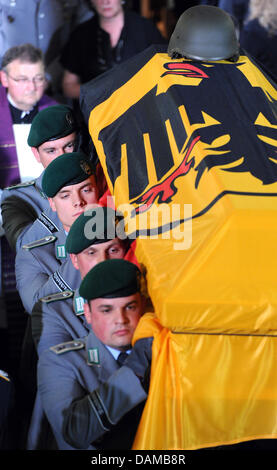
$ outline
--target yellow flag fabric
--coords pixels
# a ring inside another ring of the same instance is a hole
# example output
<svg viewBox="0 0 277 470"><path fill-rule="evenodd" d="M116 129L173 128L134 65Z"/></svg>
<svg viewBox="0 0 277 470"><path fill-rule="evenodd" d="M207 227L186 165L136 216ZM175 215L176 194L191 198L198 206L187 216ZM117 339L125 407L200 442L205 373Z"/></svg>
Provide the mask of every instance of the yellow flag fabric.
<svg viewBox="0 0 277 470"><path fill-rule="evenodd" d="M277 437L277 288L277 206L277 87L243 51L237 62L194 62L182 59L171 60L163 50L153 46L120 67L83 87L81 101L83 111L89 121L90 133L100 159L116 208L125 215L127 232L136 238L136 256L147 271L148 289L156 315L146 314L142 318L133 341L153 335L151 378L149 394L134 444L134 449L194 449L255 439Z"/></svg>
<svg viewBox="0 0 277 470"><path fill-rule="evenodd" d="M154 336L152 356L152 371L149 394L133 447L134 450L151 449L158 450L165 449L169 450L196 449L228 444L234 444L253 439L277 437L277 426L276 419L277 407L276 394L277 378L276 374L277 344L276 338L268 336L189 334L176 334L169 329L158 325L158 319L147 313L143 318L136 333L135 340L143 337Z"/></svg>

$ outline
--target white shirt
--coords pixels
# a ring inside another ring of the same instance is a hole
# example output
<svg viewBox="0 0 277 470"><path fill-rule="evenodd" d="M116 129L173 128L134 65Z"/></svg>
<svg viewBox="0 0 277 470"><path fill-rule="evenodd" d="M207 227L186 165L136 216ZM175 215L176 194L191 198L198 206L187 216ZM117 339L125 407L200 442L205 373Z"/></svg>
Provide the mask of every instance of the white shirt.
<svg viewBox="0 0 277 470"><path fill-rule="evenodd" d="M122 351L119 350L111 347L107 345L105 345L106 347L110 352L113 356L116 361L117 361L119 355ZM129 350L123 351L126 352L128 354L130 354L131 350L130 348Z"/></svg>

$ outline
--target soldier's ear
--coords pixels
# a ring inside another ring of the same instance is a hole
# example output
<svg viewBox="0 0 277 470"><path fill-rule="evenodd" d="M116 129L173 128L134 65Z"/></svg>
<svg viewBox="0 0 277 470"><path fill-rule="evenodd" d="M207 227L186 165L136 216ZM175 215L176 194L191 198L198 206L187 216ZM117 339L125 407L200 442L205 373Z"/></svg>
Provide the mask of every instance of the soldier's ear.
<svg viewBox="0 0 277 470"><path fill-rule="evenodd" d="M55 203L53 199L54 198L48 198L49 204L50 204L50 208L55 212L56 212L56 208Z"/></svg>
<svg viewBox="0 0 277 470"><path fill-rule="evenodd" d="M35 147L31 147L31 150L33 154L34 155L37 162L40 163L41 163L41 160L39 152L37 148Z"/></svg>
<svg viewBox="0 0 277 470"><path fill-rule="evenodd" d="M91 324L91 312L89 304L86 302L84 302L84 313L86 320L88 324Z"/></svg>
<svg viewBox="0 0 277 470"><path fill-rule="evenodd" d="M75 269L78 270L79 270L79 267L76 254L74 254L70 253L69 255L72 263Z"/></svg>

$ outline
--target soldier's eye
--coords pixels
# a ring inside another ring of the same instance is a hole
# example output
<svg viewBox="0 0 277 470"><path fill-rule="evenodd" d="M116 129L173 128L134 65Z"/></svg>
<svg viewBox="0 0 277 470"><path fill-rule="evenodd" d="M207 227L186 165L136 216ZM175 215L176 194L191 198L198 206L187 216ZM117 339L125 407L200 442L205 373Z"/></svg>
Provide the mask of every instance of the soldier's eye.
<svg viewBox="0 0 277 470"><path fill-rule="evenodd" d="M67 144L65 149L70 149L70 151L73 147L74 149L74 143L73 142L68 144Z"/></svg>
<svg viewBox="0 0 277 470"><path fill-rule="evenodd" d="M119 250L119 248L115 247L113 248L111 248L110 251L112 253L117 253Z"/></svg>
<svg viewBox="0 0 277 470"><path fill-rule="evenodd" d="M103 308L102 310L101 308L101 313L107 314L111 312L111 309L109 308Z"/></svg>

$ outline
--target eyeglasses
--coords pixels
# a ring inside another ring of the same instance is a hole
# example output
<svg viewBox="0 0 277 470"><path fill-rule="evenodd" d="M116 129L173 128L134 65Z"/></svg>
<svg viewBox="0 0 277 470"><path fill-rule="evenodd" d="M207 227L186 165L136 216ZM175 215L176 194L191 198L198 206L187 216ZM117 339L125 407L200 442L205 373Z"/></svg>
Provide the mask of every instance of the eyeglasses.
<svg viewBox="0 0 277 470"><path fill-rule="evenodd" d="M6 71L6 73L8 76L10 78L18 84L18 85L25 86L31 82L35 84L37 86L42 86L45 82L45 76L36 76L32 78L22 77L24 78L17 78L13 77L9 74Z"/></svg>

